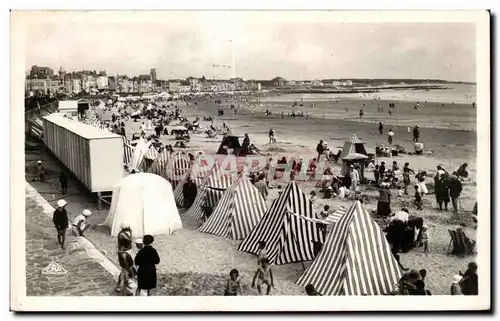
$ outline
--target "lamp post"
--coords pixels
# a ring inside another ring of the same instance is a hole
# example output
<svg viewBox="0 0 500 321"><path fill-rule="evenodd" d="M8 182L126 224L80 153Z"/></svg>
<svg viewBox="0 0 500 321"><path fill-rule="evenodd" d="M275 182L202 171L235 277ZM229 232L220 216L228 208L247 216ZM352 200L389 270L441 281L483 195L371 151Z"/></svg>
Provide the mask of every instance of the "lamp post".
<svg viewBox="0 0 500 321"><path fill-rule="evenodd" d="M229 42L231 43L232 57L232 67L231 65L232 71L232 78L235 78L235 51L233 39L232 41L230 38Z"/></svg>

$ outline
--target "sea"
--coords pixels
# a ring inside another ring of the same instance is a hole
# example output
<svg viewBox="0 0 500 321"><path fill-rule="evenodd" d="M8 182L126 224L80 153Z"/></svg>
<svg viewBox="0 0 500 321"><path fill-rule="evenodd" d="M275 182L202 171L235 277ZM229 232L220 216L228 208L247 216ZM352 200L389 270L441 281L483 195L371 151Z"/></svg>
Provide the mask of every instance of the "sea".
<svg viewBox="0 0 500 321"><path fill-rule="evenodd" d="M446 89L410 89L406 88L396 89L392 88L372 93L295 93L265 96L252 99L247 107L252 110L259 111L269 110L272 114L280 114L282 110L287 117L293 111L305 114L312 118L341 119L348 121L357 121L375 123L382 122L396 125L407 126L417 125L421 127L473 131L477 131L477 107L472 107L476 100L476 84L438 84ZM358 112L363 109L364 114L361 119ZM389 102L394 103L394 107L389 109ZM417 102L419 103L418 110L414 108Z"/></svg>

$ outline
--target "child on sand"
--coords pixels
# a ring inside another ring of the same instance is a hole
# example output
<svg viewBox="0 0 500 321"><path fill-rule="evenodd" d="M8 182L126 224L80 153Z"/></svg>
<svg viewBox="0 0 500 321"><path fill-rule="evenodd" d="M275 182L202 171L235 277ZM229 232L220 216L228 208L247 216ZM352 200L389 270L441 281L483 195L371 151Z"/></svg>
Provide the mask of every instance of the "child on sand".
<svg viewBox="0 0 500 321"><path fill-rule="evenodd" d="M259 244L258 261L257 263L259 267L264 259L268 260L267 253L267 252L265 248L266 246L266 242L264 241L260 241Z"/></svg>
<svg viewBox="0 0 500 321"><path fill-rule="evenodd" d="M423 251L426 255L429 252L428 247L428 228L425 224L424 226L423 224L421 234L421 239L423 247Z"/></svg>
<svg viewBox="0 0 500 321"><path fill-rule="evenodd" d="M238 294L242 296L242 290L240 280L239 273L237 269L232 269L230 272L230 277L227 282L226 287L224 294L226 296L237 296Z"/></svg>
<svg viewBox="0 0 500 321"><path fill-rule="evenodd" d="M422 210L422 197L420 192L419 189L418 185L416 185L414 186L415 190L415 203L417 207L417 210Z"/></svg>
<svg viewBox="0 0 500 321"><path fill-rule="evenodd" d="M274 283L273 276L271 268L269 264L269 260L267 258L262 260L261 264L258 268L253 278L252 284L252 288L255 288L255 282L257 279L257 288L260 295L262 294L262 285L264 284L267 286L266 295L270 295L271 289L273 286L274 288Z"/></svg>

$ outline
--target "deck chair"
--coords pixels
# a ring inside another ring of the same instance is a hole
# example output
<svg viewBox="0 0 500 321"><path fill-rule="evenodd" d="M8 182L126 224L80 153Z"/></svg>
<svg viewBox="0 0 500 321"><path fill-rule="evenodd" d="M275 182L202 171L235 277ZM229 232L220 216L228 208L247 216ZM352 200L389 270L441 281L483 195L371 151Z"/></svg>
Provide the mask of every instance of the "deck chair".
<svg viewBox="0 0 500 321"><path fill-rule="evenodd" d="M455 230L448 230L451 238L448 248L448 254L463 255L472 254L474 250L476 242L474 240L470 240L466 235L462 228Z"/></svg>

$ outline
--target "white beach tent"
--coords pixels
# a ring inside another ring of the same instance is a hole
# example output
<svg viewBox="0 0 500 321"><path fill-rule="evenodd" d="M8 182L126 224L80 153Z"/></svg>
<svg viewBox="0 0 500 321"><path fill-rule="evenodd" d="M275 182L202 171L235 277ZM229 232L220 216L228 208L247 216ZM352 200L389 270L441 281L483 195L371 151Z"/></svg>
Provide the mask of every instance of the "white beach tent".
<svg viewBox="0 0 500 321"><path fill-rule="evenodd" d="M153 235L172 234L175 230L182 229L182 223L177 210L171 185L168 181L158 175L147 173L138 173L130 175L123 179L119 185L115 186L113 192L111 206L108 215L104 224L111 228L111 236L117 236L121 228L122 224L129 224L132 230L134 237L141 237L147 234Z"/></svg>

